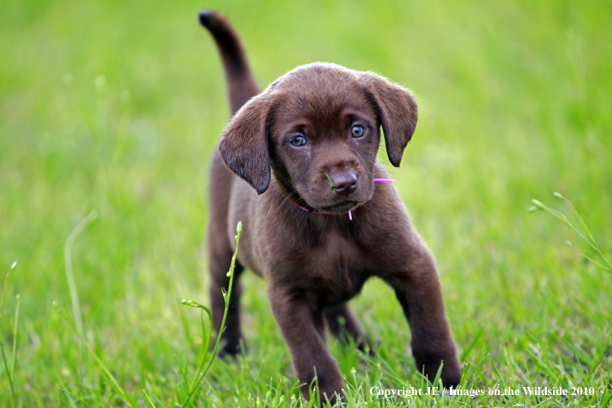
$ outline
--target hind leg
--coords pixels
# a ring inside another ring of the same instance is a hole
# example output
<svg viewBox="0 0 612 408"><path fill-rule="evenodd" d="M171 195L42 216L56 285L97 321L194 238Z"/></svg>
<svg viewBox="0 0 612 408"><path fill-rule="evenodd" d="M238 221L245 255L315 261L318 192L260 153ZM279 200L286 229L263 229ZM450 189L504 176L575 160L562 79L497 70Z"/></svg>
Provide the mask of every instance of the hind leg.
<svg viewBox="0 0 612 408"><path fill-rule="evenodd" d="M223 295L223 291L228 291L230 278L226 276L230 268L232 253L227 251L223 256L218 255L210 258L210 274L211 278L210 291L211 304L212 308L213 326L214 330L221 334L221 343L219 355L230 355L234 356L240 353L240 343L244 342L240 326L240 299L242 291L242 287L239 278L244 268L237 262L235 266L232 290L230 297L229 306L224 329L221 329L222 320L225 309L225 300Z"/></svg>
<svg viewBox="0 0 612 408"><path fill-rule="evenodd" d="M237 355L240 351L240 344L242 337L240 326L240 304L241 286L239 280L243 268L237 261L236 266L225 329L221 331L221 325L225 308L225 300L222 293L223 288L227 292L230 278L226 275L229 270L233 253L229 237L227 225L230 192L234 177L230 170L226 167L216 150L212 159L209 192L210 201L209 205L208 246L208 254L210 278L210 286L211 310L213 318L213 329L221 334L222 342L221 354Z"/></svg>
<svg viewBox="0 0 612 408"><path fill-rule="evenodd" d="M361 351L365 352L367 345L372 355L372 346L369 340L361 328L357 320L349 308L348 303L345 303L341 305L325 311L325 317L330 331L341 343L346 344L348 339L353 339L355 343Z"/></svg>

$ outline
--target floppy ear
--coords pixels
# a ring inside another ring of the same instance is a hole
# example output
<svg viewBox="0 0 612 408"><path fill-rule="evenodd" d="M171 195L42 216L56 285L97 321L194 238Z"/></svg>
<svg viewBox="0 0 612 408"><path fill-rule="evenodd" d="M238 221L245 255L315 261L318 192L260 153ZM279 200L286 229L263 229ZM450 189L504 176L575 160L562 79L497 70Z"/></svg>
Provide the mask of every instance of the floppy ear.
<svg viewBox="0 0 612 408"><path fill-rule="evenodd" d="M268 147L268 118L270 110L270 101L266 94L262 94L251 99L237 112L223 132L219 144L219 151L221 156L230 169L236 174L254 187L259 195L267 190L271 178L270 161Z"/></svg>
<svg viewBox="0 0 612 408"><path fill-rule="evenodd" d="M366 93L377 111L381 125L383 129L388 156L393 166L399 167L405 147L410 140L414 132L417 121L417 105L413 95L407 90L397 85L378 75L367 72L362 74Z"/></svg>

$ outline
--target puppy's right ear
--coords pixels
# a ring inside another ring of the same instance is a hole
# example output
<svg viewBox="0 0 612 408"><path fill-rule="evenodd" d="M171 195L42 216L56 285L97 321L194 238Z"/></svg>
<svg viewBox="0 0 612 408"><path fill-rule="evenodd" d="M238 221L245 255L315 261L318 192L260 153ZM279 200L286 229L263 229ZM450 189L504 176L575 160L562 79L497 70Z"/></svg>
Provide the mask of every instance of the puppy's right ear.
<svg viewBox="0 0 612 408"><path fill-rule="evenodd" d="M369 72L359 73L365 85L366 93L372 102L379 116L380 123L383 129L388 156L393 166L399 167L405 147L411 139L415 129L417 121L417 105L414 97L408 90L390 82L386 79L378 75Z"/></svg>
<svg viewBox="0 0 612 408"><path fill-rule="evenodd" d="M222 134L219 146L220 155L232 171L251 185L260 194L266 191L269 185L271 175L268 145L268 119L271 108L271 102L269 96L265 94L260 94L247 102L234 116Z"/></svg>

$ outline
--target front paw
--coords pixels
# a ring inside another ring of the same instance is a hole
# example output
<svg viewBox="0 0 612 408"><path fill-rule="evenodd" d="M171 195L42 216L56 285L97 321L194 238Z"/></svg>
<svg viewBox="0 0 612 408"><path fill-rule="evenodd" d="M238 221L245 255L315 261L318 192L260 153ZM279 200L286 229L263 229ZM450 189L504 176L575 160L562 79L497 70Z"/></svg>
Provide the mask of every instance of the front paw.
<svg viewBox="0 0 612 408"><path fill-rule="evenodd" d="M315 396L317 391L318 391L321 403L321 407L325 407L327 401L332 407L339 401L345 402L345 399L343 391L344 385L341 376L332 376L332 378L328 378L328 375L319 375L317 383L311 380L311 395L306 395L309 393L304 390L304 396L308 399ZM315 388L318 384L318 390Z"/></svg>
<svg viewBox="0 0 612 408"><path fill-rule="evenodd" d="M436 377L441 364L443 364L442 372L440 378L444 387L446 388L457 387L461 380L461 367L458 360L454 354L449 354L443 357L439 356L429 356L421 354L415 354L415 361L420 372L425 374L432 383Z"/></svg>

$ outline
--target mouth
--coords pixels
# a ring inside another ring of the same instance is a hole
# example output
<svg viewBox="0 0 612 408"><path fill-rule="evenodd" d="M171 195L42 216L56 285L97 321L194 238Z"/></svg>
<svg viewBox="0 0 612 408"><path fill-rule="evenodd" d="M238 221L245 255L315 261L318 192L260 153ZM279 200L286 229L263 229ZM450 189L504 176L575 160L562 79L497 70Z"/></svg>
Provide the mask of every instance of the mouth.
<svg viewBox="0 0 612 408"><path fill-rule="evenodd" d="M332 205L320 207L320 209L326 212L333 213L345 213L357 206L359 203L358 201L350 200L346 200Z"/></svg>

